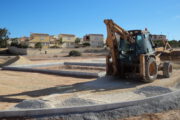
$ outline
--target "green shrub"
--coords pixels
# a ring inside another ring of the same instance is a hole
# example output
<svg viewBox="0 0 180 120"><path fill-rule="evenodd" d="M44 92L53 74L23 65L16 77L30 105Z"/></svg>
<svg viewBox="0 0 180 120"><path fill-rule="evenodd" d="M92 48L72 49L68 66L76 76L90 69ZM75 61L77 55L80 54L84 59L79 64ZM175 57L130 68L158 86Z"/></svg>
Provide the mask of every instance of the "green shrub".
<svg viewBox="0 0 180 120"><path fill-rule="evenodd" d="M42 44L39 42L35 44L35 48L42 48Z"/></svg>
<svg viewBox="0 0 180 120"><path fill-rule="evenodd" d="M16 46L20 45L16 42L12 42L10 46L18 47Z"/></svg>
<svg viewBox="0 0 180 120"><path fill-rule="evenodd" d="M84 48L85 47L90 46L90 43L83 43Z"/></svg>
<svg viewBox="0 0 180 120"><path fill-rule="evenodd" d="M16 47L21 48L28 48L28 45L22 44L20 44Z"/></svg>
<svg viewBox="0 0 180 120"><path fill-rule="evenodd" d="M54 45L56 46L52 46L49 48L59 48L61 47Z"/></svg>
<svg viewBox="0 0 180 120"><path fill-rule="evenodd" d="M180 47L180 42L177 40L172 40L168 41L171 46L171 47L175 48ZM162 40L155 40L157 41L153 41L156 45L158 47L163 47L164 45Z"/></svg>
<svg viewBox="0 0 180 120"><path fill-rule="evenodd" d="M69 56L81 56L81 53L79 51L73 50L69 52Z"/></svg>

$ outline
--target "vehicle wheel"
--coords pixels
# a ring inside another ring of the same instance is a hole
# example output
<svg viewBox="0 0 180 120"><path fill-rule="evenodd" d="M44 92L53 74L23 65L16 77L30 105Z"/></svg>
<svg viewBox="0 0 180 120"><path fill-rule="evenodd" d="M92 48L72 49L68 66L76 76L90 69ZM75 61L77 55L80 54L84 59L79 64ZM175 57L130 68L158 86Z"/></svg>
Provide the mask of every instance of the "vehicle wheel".
<svg viewBox="0 0 180 120"><path fill-rule="evenodd" d="M157 77L158 71L158 67L156 62L154 58L151 57L146 63L145 68L145 79L144 77L143 82L149 83L154 81Z"/></svg>
<svg viewBox="0 0 180 120"><path fill-rule="evenodd" d="M169 62L164 62L163 65L163 75L165 78L169 78L172 74L173 68L171 63Z"/></svg>

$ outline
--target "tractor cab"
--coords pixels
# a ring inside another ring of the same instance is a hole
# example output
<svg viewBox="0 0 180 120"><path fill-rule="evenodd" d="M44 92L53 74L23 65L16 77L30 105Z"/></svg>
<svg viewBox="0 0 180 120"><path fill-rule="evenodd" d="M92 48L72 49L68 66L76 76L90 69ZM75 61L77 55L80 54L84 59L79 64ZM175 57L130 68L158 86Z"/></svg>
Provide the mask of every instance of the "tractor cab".
<svg viewBox="0 0 180 120"><path fill-rule="evenodd" d="M150 36L149 30L148 32L146 28L143 32L143 30L134 30L128 31L133 37L135 41L135 48L136 54L153 54L155 51L155 46L151 39L151 34Z"/></svg>
<svg viewBox="0 0 180 120"><path fill-rule="evenodd" d="M126 61L133 62L135 62L131 60L137 60L133 58L140 56L138 55L143 54L154 54L155 50L155 46L151 39L151 37L150 33L146 30L142 31L144 30L132 30L128 31L134 40L134 42L126 41L128 40L119 39L118 46L119 53L121 61Z"/></svg>

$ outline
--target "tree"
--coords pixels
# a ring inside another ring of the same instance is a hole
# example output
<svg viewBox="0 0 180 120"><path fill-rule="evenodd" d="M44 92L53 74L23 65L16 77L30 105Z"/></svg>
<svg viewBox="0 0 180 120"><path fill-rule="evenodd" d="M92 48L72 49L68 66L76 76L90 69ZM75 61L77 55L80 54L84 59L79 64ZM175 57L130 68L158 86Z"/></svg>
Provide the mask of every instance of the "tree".
<svg viewBox="0 0 180 120"><path fill-rule="evenodd" d="M10 34L6 28L0 28L0 46L1 48L4 47L2 48L7 47L7 41L9 38L9 34Z"/></svg>
<svg viewBox="0 0 180 120"><path fill-rule="evenodd" d="M80 38L76 38L75 41L76 44L80 43L81 38L80 40Z"/></svg>
<svg viewBox="0 0 180 120"><path fill-rule="evenodd" d="M35 48L42 48L42 44L39 42L38 41L35 45Z"/></svg>
<svg viewBox="0 0 180 120"><path fill-rule="evenodd" d="M162 40L154 40L153 42L155 43L157 47L163 47L163 45L164 45Z"/></svg>
<svg viewBox="0 0 180 120"><path fill-rule="evenodd" d="M11 46L19 47L17 46L19 45L18 38L13 38L11 39L12 43L11 41Z"/></svg>
<svg viewBox="0 0 180 120"><path fill-rule="evenodd" d="M63 41L61 37L59 40L59 44L63 44Z"/></svg>
<svg viewBox="0 0 180 120"><path fill-rule="evenodd" d="M178 41L175 40L171 40L170 42L169 40L169 44L173 47L175 48L180 46L180 43L179 45Z"/></svg>

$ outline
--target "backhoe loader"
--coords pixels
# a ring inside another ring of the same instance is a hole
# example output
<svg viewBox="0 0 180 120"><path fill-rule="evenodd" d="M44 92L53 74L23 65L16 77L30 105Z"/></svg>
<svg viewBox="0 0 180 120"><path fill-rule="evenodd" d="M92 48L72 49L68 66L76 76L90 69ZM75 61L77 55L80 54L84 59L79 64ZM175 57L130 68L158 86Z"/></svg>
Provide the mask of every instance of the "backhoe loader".
<svg viewBox="0 0 180 120"><path fill-rule="evenodd" d="M127 31L122 28L115 23L111 19L107 19L103 21L106 25L107 29L107 35L106 44L109 51L108 55L106 57L106 74L108 75L119 76L123 78L137 78L147 83L152 82L157 79L158 71L162 71L164 77L169 78L172 74L173 69L172 65L169 61L163 62L160 59L161 52L157 52L156 50L156 46L151 39L151 35L149 31L147 29L143 30L131 30ZM167 41L164 41L164 46L165 46L162 51L163 52L171 51L172 50L170 45L169 45Z"/></svg>

